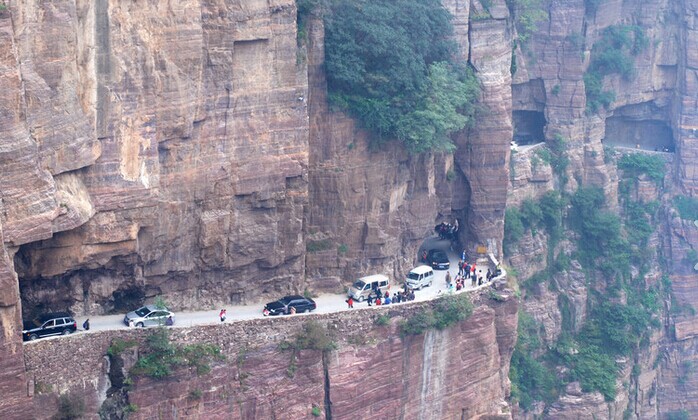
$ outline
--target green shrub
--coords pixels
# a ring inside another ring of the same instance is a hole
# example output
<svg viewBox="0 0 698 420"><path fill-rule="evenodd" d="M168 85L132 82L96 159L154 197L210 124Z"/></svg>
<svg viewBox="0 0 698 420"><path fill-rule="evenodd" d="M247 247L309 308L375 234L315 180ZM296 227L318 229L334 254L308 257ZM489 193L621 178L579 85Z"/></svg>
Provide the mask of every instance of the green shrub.
<svg viewBox="0 0 698 420"><path fill-rule="evenodd" d="M311 415L315 417L317 417L321 416L322 412L321 407L317 405L314 404L312 407L311 411Z"/></svg>
<svg viewBox="0 0 698 420"><path fill-rule="evenodd" d="M154 301L154 306L159 309L166 309L168 308L168 304L167 303L162 296L157 296Z"/></svg>
<svg viewBox="0 0 698 420"><path fill-rule="evenodd" d="M79 394L61 394L58 400L58 410L54 418L58 420L70 420L82 418L85 413L85 404L84 399Z"/></svg>
<svg viewBox="0 0 698 420"><path fill-rule="evenodd" d="M539 203L541 210L543 223L548 234L555 244L562 234L562 224L563 210L566 206L566 202L562 197L558 191L552 190L545 193L541 198Z"/></svg>
<svg viewBox="0 0 698 420"><path fill-rule="evenodd" d="M466 127L472 120L480 85L467 65L455 63L457 46L452 37L453 31L451 16L438 0L394 0L352 1L331 0L325 15L325 64L328 83L329 99L333 107L346 110L374 134L372 141L376 143L396 138L404 143L407 149L416 153L434 150L454 150L449 134Z"/></svg>
<svg viewBox="0 0 698 420"><path fill-rule="evenodd" d="M698 199L681 195L674 197L674 206L678 212L681 218L685 220L698 220Z"/></svg>
<svg viewBox="0 0 698 420"><path fill-rule="evenodd" d="M509 377L512 384L512 398L518 401L520 406L524 409L529 409L534 401L542 401L551 402L555 400L559 392L560 384L553 369L534 358L533 354L541 350L541 342L538 336L540 327L530 315L522 311L519 316L517 344L512 355Z"/></svg>
<svg viewBox="0 0 698 420"><path fill-rule="evenodd" d="M673 411L667 412L666 416L666 420L690 420L691 417L689 412L685 409L681 409L683 410Z"/></svg>
<svg viewBox="0 0 698 420"><path fill-rule="evenodd" d="M343 243L339 245L337 249L338 254L343 255L347 254L348 250L349 252L349 246Z"/></svg>
<svg viewBox="0 0 698 420"><path fill-rule="evenodd" d="M381 314L375 319L374 323L379 326L387 326L390 322L390 316L386 314Z"/></svg>
<svg viewBox="0 0 698 420"><path fill-rule="evenodd" d="M450 295L436 301L433 311L434 315L434 327L440 330L444 329L456 323L469 317L472 313L473 307L468 294L463 293L456 295Z"/></svg>
<svg viewBox="0 0 698 420"><path fill-rule="evenodd" d="M330 351L338 348L327 328L317 321L312 320L305 323L301 331L295 336L295 340L292 344L292 347L297 350L310 349L324 351Z"/></svg>
<svg viewBox="0 0 698 420"><path fill-rule="evenodd" d="M587 103L586 102L587 111L591 113L597 113L602 107L608 109L615 100L616 99L616 95L614 91L603 91L602 82L602 77L597 74L591 73L586 73L583 77L585 84L586 97Z"/></svg>
<svg viewBox="0 0 698 420"><path fill-rule="evenodd" d="M510 246L516 244L520 240L524 233L524 227L520 211L514 207L506 208L505 214L504 237L504 247L508 250Z"/></svg>
<svg viewBox="0 0 698 420"><path fill-rule="evenodd" d="M134 403L129 403L123 408L124 413L134 413L138 411L139 407Z"/></svg>
<svg viewBox="0 0 698 420"><path fill-rule="evenodd" d="M521 213L522 224L528 228L535 228L541 221L543 217L543 213L541 208L539 204L532 199L528 198L522 202L520 214Z"/></svg>
<svg viewBox="0 0 698 420"><path fill-rule="evenodd" d="M559 134L555 134L552 139L547 141L546 146L551 150L553 157L551 164L554 170L559 174L565 171L569 163L569 159L567 155L567 147L568 149L567 140L563 136Z"/></svg>
<svg viewBox="0 0 698 420"><path fill-rule="evenodd" d="M189 393L189 399L194 400L199 400L201 399L203 395L203 391L201 389L197 388L192 390Z"/></svg>
<svg viewBox="0 0 698 420"><path fill-rule="evenodd" d="M559 92L560 94L561 86L558 84L557 84L552 87L551 92L554 96L558 96Z"/></svg>
<svg viewBox="0 0 698 420"><path fill-rule="evenodd" d="M507 4L514 19L514 23L516 27L518 35L518 41L523 44L527 42L530 37L537 29L539 24L548 19L548 14L542 0L507 0Z"/></svg>
<svg viewBox="0 0 698 420"><path fill-rule="evenodd" d="M607 108L615 99L615 92L602 91L603 77L612 74L619 74L628 81L635 76L634 56L646 48L649 42L643 30L638 26L614 25L604 29L601 38L592 46L590 64L584 78L587 101L587 110L592 113L596 113L602 106ZM587 7L589 7L589 0L587 0Z"/></svg>
<svg viewBox="0 0 698 420"><path fill-rule="evenodd" d="M450 295L437 300L431 309L425 308L413 314L407 319L400 322L398 326L399 331L402 337L410 335L418 335L422 334L428 330L434 328L442 330L456 323L469 317L473 311L473 306L467 294L460 294L456 295Z"/></svg>
<svg viewBox="0 0 698 420"><path fill-rule="evenodd" d="M296 0L297 12L297 40L299 45L305 41L307 37L307 25L310 18L313 12L317 7L320 3L320 0Z"/></svg>
<svg viewBox="0 0 698 420"><path fill-rule="evenodd" d="M538 158L547 164L552 166L553 157L552 154L548 148L545 147L541 147L537 149L536 150L534 157Z"/></svg>
<svg viewBox="0 0 698 420"><path fill-rule="evenodd" d="M599 348L593 345L585 345L580 348L578 353L573 356L573 366L572 371L573 379L579 380L584 392L598 391L602 393L607 401L614 401L617 392L615 384L617 369L614 359Z"/></svg>
<svg viewBox="0 0 698 420"><path fill-rule="evenodd" d="M398 325L398 329L401 335L401 336L416 335L421 335L433 327L435 322L434 316L432 311L428 309L424 309L413 314L406 320L401 321Z"/></svg>
<svg viewBox="0 0 698 420"><path fill-rule="evenodd" d="M659 156L640 153L635 153L631 154L626 154L621 157L617 164L619 169L623 170L625 175L636 177L642 174L646 174L651 179L657 183L661 183L663 180L666 172L664 160Z"/></svg>
<svg viewBox="0 0 698 420"><path fill-rule="evenodd" d="M306 250L308 253L312 253L324 251L332 249L333 242L329 239L323 239L325 240L311 241L306 241Z"/></svg>
<svg viewBox="0 0 698 420"><path fill-rule="evenodd" d="M169 330L162 328L158 328L147 337L145 347L131 371L132 375L142 375L157 379L169 377L177 367L188 366L196 368L197 374L201 375L210 372L210 361L214 359L223 360L224 356L216 345L208 344L195 344L183 346L172 343L169 337Z"/></svg>
<svg viewBox="0 0 698 420"><path fill-rule="evenodd" d="M139 344L133 340L124 340L119 338L115 338L112 342L110 346L107 350L107 354L110 356L117 356L121 354L125 349L135 347Z"/></svg>

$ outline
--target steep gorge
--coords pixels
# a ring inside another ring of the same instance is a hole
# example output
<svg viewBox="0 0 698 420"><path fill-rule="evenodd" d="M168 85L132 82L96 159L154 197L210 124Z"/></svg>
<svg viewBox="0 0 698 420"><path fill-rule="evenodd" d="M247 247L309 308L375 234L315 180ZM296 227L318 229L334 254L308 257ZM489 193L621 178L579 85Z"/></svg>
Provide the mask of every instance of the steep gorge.
<svg viewBox="0 0 698 420"><path fill-rule="evenodd" d="M611 211L619 208L619 173L607 158L604 144L671 147L673 154L661 192L641 178L633 195L665 204L651 243L660 250L668 265L655 268L647 283L658 284L660 269L669 274L676 304L697 307L695 273L686 261L698 244L695 226L671 210L672 194L695 195L695 69L696 1L672 2L553 0L546 4L548 15L524 44L514 44L518 31L505 1L443 1L451 13L462 55L473 66L482 85L482 114L473 128L454 136L455 154L410 155L394 142L373 151L366 133L351 118L329 109L323 67L322 19L311 20L307 44L297 40L296 8L293 0L134 2L67 0L47 3L7 1L8 9L0 12L0 90L4 104L0 119L0 172L2 247L0 258L0 388L7 397L0 404L0 418L50 417L58 394L71 389L89 389L88 407L95 413L104 384L102 358L112 337L107 335L83 343L75 336L65 350L51 341L34 346L24 355L18 332L21 316L45 310L69 309L79 315L120 311L160 294L179 309L247 302L293 290L337 291L357 273L386 272L399 279L412 265L420 243L438 221L459 218L467 226L461 239L469 250L480 244L501 256L505 209L556 188L571 194L581 185L602 187ZM333 399L337 416L412 416L424 409L448 418L502 413L500 403L508 396L508 362L514 342L516 317L510 299L504 311L482 309L470 323L403 342L389 329L376 342L343 346L330 361L332 395L348 394L375 379L403 383L402 394L387 385L389 405L381 407L382 398L357 412L349 400ZM638 418L656 418L671 413L695 413L698 387L689 367L695 357L695 314L664 308L661 328L635 362L643 368L636 378L629 363L621 370L618 399L608 404L599 393L582 393L573 383L545 413L551 417L621 418L628 410ZM234 366L221 367L195 387L172 387L161 408L146 395L162 395L163 384L137 384L147 392L138 403L143 418L169 409L193 417L211 415L262 418L284 411L304 416L320 390L313 388L291 400L263 393L268 380L283 380L286 359L251 374L255 377L216 403L219 384L236 375ZM620 24L641 26L650 43L634 60L636 77L606 76L603 86L617 93L612 105L596 114L586 113L585 77L592 48L607 27ZM584 323L591 288L577 265L555 279L572 306L565 315L558 304L560 294L541 288L539 296L527 295L521 306L543 325L546 345L554 343L570 313L576 326ZM463 364L444 374L455 347L469 363L473 344L487 341L487 353L473 355L480 376L453 397L472 409L468 412L425 393L423 367L442 368L436 382L453 385L474 366ZM510 155L509 142L529 119L537 120L521 132L541 133L550 146L558 136L566 140L569 163L563 174L535 161L535 153ZM508 259L523 280L546 267L546 236L529 232ZM48 379L36 373L42 352L91 352L83 364L88 374L70 372ZM318 354L309 354L300 368L316 388L324 366ZM351 370L356 365L385 367L358 380ZM249 357L254 360L281 359L270 345ZM32 397L39 381L64 387ZM206 331L190 331L194 339L219 342ZM187 396L194 389L208 390L201 403ZM233 355L241 351L237 343L219 343ZM645 127L662 142L644 137L635 127ZM284 335L272 329L257 333L277 339ZM265 406L267 400L288 403L286 407ZM569 252L574 246L564 240L558 248Z"/></svg>

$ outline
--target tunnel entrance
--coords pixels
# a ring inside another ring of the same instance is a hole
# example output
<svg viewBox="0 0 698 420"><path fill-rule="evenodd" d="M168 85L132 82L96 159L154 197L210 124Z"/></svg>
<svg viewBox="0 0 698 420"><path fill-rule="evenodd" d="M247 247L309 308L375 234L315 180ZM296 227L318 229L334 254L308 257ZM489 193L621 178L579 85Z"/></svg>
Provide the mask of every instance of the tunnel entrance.
<svg viewBox="0 0 698 420"><path fill-rule="evenodd" d="M668 123L667 107L658 107L653 101L641 104L625 106L617 109L612 116L606 119L605 137L602 142L607 146L624 147L654 151L675 152L675 144L673 131Z"/></svg>
<svg viewBox="0 0 698 420"><path fill-rule="evenodd" d="M545 138L544 134L544 130L546 123L544 112L519 110L520 111L513 111L513 140L519 145L530 145L544 142Z"/></svg>

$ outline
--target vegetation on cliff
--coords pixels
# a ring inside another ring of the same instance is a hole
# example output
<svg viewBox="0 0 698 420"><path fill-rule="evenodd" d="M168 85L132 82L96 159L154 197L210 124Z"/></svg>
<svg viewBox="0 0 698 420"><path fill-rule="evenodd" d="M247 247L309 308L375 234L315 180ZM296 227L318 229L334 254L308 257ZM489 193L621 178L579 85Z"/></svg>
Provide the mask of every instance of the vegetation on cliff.
<svg viewBox="0 0 698 420"><path fill-rule="evenodd" d="M517 344L512 355L511 366L509 374L512 384L511 392L512 398L516 400L523 409L529 409L534 401L553 402L559 394L560 382L557 378L553 367L546 363L537 360L535 356L539 354L542 348L542 343L539 337L540 327L530 315L524 312L520 312L519 316Z"/></svg>
<svg viewBox="0 0 698 420"><path fill-rule="evenodd" d="M474 103L479 91L479 86L470 68L455 59L457 46L452 37L451 17L438 0L354 0L350 1L328 1L325 17L325 62L330 102L334 106L347 111L374 134L373 139L378 143L396 138L403 142L408 150L416 153L434 150L454 150L449 135L467 126L472 120L475 109Z"/></svg>
<svg viewBox="0 0 698 420"><path fill-rule="evenodd" d="M600 39L592 46L590 66L584 76L585 87L587 102L587 112L594 113L599 111L601 107L608 108L615 99L615 91L603 91L603 78L608 75L619 74L626 80L631 80L635 75L634 56L636 56L648 46L649 42L641 27L633 25L614 25L605 29Z"/></svg>
<svg viewBox="0 0 698 420"><path fill-rule="evenodd" d="M582 325L575 325L576 321L571 316L569 299L561 293L558 300L562 321L562 333L555 344L544 346L540 337L541 331L534 321L523 313L511 366L512 395L525 410L535 401L552 402L563 385L571 381L579 381L584 392L599 391L609 401L615 398L617 390L616 379L619 369L616 361L628 358L647 346L653 330L660 327L658 316L662 300L669 297L669 288L663 281L653 285L645 279L651 263L656 256L648 247L659 206L657 202L639 202L632 199L632 185L642 173L660 184L664 176L663 162L659 158L631 155L618 160L624 175L619 187L621 210L618 214L607 209L604 191L595 187L580 187L574 194L559 196L554 207L559 217L544 225L540 201L527 200L520 208L507 210L505 224L505 242L507 254L527 230L543 229L547 235L553 234L558 240L549 242L547 268L521 283L532 294L545 284L553 292L560 286L555 274L570 269L569 260L576 260L586 276L588 290L586 319ZM570 230L574 251L568 256L562 252L554 259L556 245L565 228Z"/></svg>
<svg viewBox="0 0 698 420"><path fill-rule="evenodd" d="M432 308L425 308L417 312L405 320L403 320L398 324L398 328L402 337L413 335L419 335L430 329L434 328L442 330L462 320L466 319L472 314L473 306L468 295L464 293L456 295L450 295L435 301Z"/></svg>
<svg viewBox="0 0 698 420"><path fill-rule="evenodd" d="M548 17L548 13L543 4L542 0L507 0L506 2L511 14L514 18L514 23L517 30L517 40L519 44L525 44L541 22L545 21Z"/></svg>
<svg viewBox="0 0 698 420"><path fill-rule="evenodd" d="M655 155L650 155L642 153L632 153L630 154L624 154L617 163L618 168L623 170L626 176L636 177L643 174L647 176L654 181L659 184L663 181L666 172L664 159Z"/></svg>
<svg viewBox="0 0 698 420"><path fill-rule="evenodd" d="M210 362L216 359L221 360L225 358L217 346L209 344L201 344L179 345L171 342L168 329L158 328L149 335L136 363L130 373L134 375L143 375L157 379L161 379L170 376L177 367L184 366L195 367L197 374L206 374L211 370Z"/></svg>
<svg viewBox="0 0 698 420"><path fill-rule="evenodd" d="M681 218L685 220L698 220L698 199L681 195L674 197L674 205L678 212Z"/></svg>

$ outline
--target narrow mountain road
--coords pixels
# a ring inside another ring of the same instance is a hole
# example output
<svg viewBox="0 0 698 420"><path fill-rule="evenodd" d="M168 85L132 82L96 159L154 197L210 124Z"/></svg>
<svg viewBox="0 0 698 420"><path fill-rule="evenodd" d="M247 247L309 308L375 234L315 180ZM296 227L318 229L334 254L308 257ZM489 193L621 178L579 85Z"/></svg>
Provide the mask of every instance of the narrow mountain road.
<svg viewBox="0 0 698 420"><path fill-rule="evenodd" d="M180 328L220 323L219 315L220 307L212 310L175 312L175 323L171 328ZM87 334L101 331L134 328L126 326L123 321L124 314L116 315L90 316L90 331L84 331L81 327L87 316L75 317L78 324L78 334ZM262 312L265 301L256 304L244 305L228 305L226 323L254 319L264 318ZM314 299L317 304L317 309L311 313L330 313L351 310L347 306L345 294L323 294ZM433 299L447 291L445 280L446 270L435 270L435 278L432 286L424 288L415 292L415 301L424 301ZM444 249L449 254L451 278L455 279L458 269L459 255L449 249L450 243L433 237L427 239L420 250L436 248ZM401 290L404 279L391 279L391 293ZM489 282L477 287L471 286L470 280L466 280L466 286L461 292L487 287ZM368 307L366 302L354 302L354 309ZM487 270L487 266L478 268L479 275L484 277ZM61 336L44 338L39 340L50 339L60 339ZM306 316L309 314L296 314L295 316ZM410 304L408 303L401 303L397 305Z"/></svg>

